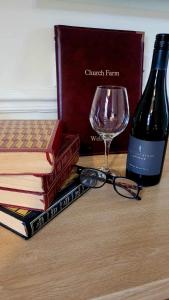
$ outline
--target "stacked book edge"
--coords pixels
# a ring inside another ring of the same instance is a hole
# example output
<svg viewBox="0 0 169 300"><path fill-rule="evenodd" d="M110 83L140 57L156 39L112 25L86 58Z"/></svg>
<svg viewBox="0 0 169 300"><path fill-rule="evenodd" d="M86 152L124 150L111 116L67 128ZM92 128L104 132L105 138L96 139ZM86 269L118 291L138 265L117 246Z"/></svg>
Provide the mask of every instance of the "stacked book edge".
<svg viewBox="0 0 169 300"><path fill-rule="evenodd" d="M64 134L62 130L62 125L60 121L50 121L46 120L40 121L12 121L0 122L0 160L4 161L0 172L0 224L25 238L29 238L75 200L87 190L79 183L79 177L76 173L72 172L73 166L77 163L79 156L79 151L80 143L79 136L74 134ZM6 158L6 169L4 160Z"/></svg>

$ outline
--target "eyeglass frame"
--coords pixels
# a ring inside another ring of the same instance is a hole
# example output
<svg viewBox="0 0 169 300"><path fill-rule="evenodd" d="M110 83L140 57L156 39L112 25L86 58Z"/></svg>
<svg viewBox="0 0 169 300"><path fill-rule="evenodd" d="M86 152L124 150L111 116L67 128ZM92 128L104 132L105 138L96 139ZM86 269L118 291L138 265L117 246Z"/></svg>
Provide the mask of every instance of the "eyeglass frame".
<svg viewBox="0 0 169 300"><path fill-rule="evenodd" d="M109 173L107 173L101 170L95 168L85 167L77 165L76 164L77 172L78 174L82 174L81 173L84 169L88 170L87 169L101 172L102 173L107 177L101 186L91 186L89 185L90 188L95 188L93 189L101 188L106 183L112 184L115 191L121 196L125 198L138 200L139 201L141 200L141 196L140 198L139 194L143 187L140 184L133 180L130 181L132 181L136 184L137 188L137 194L132 197L130 197L120 194L116 188L116 183L115 185L116 178L127 179L131 180L130 179L124 176L115 176ZM132 194L130 191L129 193L132 195ZM123 188L125 189L124 186Z"/></svg>

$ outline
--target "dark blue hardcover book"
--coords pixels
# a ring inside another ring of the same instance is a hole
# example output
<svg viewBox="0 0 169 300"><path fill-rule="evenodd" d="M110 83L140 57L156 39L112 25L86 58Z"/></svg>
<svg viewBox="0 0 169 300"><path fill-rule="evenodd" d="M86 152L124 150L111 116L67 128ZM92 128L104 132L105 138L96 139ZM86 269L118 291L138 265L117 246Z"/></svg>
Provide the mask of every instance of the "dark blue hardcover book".
<svg viewBox="0 0 169 300"><path fill-rule="evenodd" d="M89 189L81 184L79 179L79 175L75 174L77 175L72 177L74 178L69 179L69 183L66 183L60 192L57 193L57 196L50 207L47 210L42 212L38 211L33 211L25 209L14 207L8 207L0 206L0 224L4 227L10 230L24 238L28 239L31 237L41 229L54 218L66 208L70 205L81 196Z"/></svg>

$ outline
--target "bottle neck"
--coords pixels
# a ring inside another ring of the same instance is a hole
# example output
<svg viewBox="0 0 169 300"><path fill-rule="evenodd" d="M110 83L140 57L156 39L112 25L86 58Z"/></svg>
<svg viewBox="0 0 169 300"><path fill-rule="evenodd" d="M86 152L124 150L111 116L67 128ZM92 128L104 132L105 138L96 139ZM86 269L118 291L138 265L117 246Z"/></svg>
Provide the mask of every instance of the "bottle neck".
<svg viewBox="0 0 169 300"><path fill-rule="evenodd" d="M163 50L158 50L154 49L153 57L152 60L151 71L156 70L165 70L166 72L168 63L169 55L169 51Z"/></svg>

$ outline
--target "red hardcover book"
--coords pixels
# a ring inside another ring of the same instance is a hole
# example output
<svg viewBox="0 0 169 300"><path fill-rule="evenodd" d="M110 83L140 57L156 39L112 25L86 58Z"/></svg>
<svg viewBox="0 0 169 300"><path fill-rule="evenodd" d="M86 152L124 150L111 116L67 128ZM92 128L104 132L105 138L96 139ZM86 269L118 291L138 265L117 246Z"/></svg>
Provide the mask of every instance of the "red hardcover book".
<svg viewBox="0 0 169 300"><path fill-rule="evenodd" d="M27 177L22 181L21 175L12 176L10 177L15 177L16 180L9 182L4 186L0 186L0 204L3 205L21 207L34 210L46 210L49 206L60 189L62 185L69 176L73 167L78 160L79 156L79 147L80 143L78 135L67 135L64 137L64 141L59 154L56 159L55 164L55 168L51 174L42 176L27 175ZM38 177L38 183L34 184L34 180ZM18 184L15 183L18 177ZM7 176L4 175L4 181ZM25 189L27 186L28 190Z"/></svg>
<svg viewBox="0 0 169 300"><path fill-rule="evenodd" d="M54 168L55 158L59 151L61 143L62 137L62 122L59 120L0 120L0 174L48 174L52 172Z"/></svg>
<svg viewBox="0 0 169 300"><path fill-rule="evenodd" d="M64 121L65 131L80 134L80 139L81 143L80 154L83 155L98 154L103 153L104 149L103 143L92 128L89 122L89 114L95 91L98 85L121 85L127 88L129 98L130 116L132 117L134 111L141 94L142 84L143 62L143 48L144 32L93 28L76 27L60 25L54 26L55 35L57 86L58 116ZM113 152L126 152L128 144L129 127L118 137L116 137L111 146Z"/></svg>
<svg viewBox="0 0 169 300"><path fill-rule="evenodd" d="M60 149L58 154L55 159L55 165L54 169L51 174L43 175L19 175L21 174L13 175L0 175L0 188L6 189L17 190L42 193L47 193L50 189L54 181L58 176L58 175L65 166L70 163L70 160L73 155L79 152L80 144L79 136L77 135L63 134L63 136Z"/></svg>

